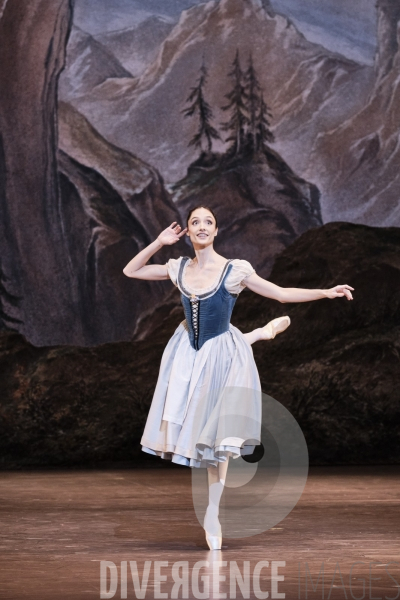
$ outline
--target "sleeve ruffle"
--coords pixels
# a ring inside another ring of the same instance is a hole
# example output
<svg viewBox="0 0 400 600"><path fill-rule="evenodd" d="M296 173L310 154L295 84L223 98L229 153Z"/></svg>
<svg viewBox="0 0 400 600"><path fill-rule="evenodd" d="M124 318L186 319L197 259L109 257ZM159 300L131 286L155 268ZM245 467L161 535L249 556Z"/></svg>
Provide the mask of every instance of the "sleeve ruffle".
<svg viewBox="0 0 400 600"><path fill-rule="evenodd" d="M252 266L248 261L239 259L234 259L231 264L234 265L230 273L226 280L225 286L227 290L231 293L240 293L246 287L243 283L244 279L256 272Z"/></svg>
<svg viewBox="0 0 400 600"><path fill-rule="evenodd" d="M172 258L168 260L166 264L168 272L168 274L172 282L176 287L177 285L177 277L178 275L181 258L181 257L177 259Z"/></svg>

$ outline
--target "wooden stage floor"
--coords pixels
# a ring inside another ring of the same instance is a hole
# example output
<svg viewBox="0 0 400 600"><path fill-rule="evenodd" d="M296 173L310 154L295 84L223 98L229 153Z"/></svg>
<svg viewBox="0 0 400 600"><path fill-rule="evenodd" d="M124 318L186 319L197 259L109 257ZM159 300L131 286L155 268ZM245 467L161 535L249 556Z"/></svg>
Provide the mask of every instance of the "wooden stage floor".
<svg viewBox="0 0 400 600"><path fill-rule="evenodd" d="M234 598L230 583L235 562L241 573L245 573L244 560L250 563L249 594L237 587L236 597L265 597L254 582L259 582L261 591L269 591L269 598L283 597L287 599L400 598L400 467L311 467L304 494L291 513L273 529L250 538L224 540L222 552L209 552L205 542L204 532L195 516L191 495L191 474L189 468L151 468L143 469L0 472L0 600L70 600L100 598L100 561L115 563L119 583L113 598L136 598L130 567L136 561L140 583L146 561L151 561L147 590L141 598L171 598L174 583L172 572L174 563L187 560L189 577L187 597ZM201 578L198 595L193 583L193 566L200 561L209 561L199 572L210 580L210 591L202 596ZM154 584L154 561L163 561L159 571L167 579L160 583L160 594ZM277 571L284 579L276 582L276 591L272 593L271 573L273 560ZM126 594L120 586L121 566L126 561L127 566ZM175 597L182 598L186 589L177 585ZM324 575L322 596L322 578L313 592L321 568ZM111 572L109 568L105 591L109 592ZM261 569L259 578L252 579L258 564ZM211 574L219 572L220 583ZM283 561L285 565L277 566L275 561Z"/></svg>

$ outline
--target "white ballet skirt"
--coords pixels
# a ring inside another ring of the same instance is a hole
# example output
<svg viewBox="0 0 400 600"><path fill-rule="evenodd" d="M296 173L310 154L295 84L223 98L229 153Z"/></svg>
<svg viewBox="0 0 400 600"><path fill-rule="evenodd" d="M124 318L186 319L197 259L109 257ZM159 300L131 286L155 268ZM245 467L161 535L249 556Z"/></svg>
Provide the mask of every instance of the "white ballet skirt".
<svg viewBox="0 0 400 600"><path fill-rule="evenodd" d="M196 467L206 467L214 465L230 456L236 457L252 453L256 444L260 443L261 425L261 385L251 346L239 329L230 324L229 330L206 341L198 351L190 345L187 324L185 320L180 323L164 350L157 383L141 441L143 451L185 466ZM248 261L235 259L231 261L232 268L225 280L226 290L237 295L245 288L244 279L256 271ZM173 283L177 286L177 277L181 259L170 259L167 264L169 275ZM187 285L183 269L183 281L186 289L191 293L202 293L212 290L213 286L196 290Z"/></svg>

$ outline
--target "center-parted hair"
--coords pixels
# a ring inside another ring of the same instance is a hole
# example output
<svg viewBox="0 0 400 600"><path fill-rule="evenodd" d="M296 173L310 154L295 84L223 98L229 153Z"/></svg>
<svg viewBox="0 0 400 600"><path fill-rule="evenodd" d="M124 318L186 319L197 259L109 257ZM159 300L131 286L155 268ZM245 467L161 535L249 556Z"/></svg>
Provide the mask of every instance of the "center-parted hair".
<svg viewBox="0 0 400 600"><path fill-rule="evenodd" d="M200 208L204 208L204 209L209 211L213 216L215 220L215 225L217 229L218 225L218 221L216 216L214 212L210 207L202 205L198 205L190 210L188 214L186 222L186 226L188 226L190 217L194 211Z"/></svg>

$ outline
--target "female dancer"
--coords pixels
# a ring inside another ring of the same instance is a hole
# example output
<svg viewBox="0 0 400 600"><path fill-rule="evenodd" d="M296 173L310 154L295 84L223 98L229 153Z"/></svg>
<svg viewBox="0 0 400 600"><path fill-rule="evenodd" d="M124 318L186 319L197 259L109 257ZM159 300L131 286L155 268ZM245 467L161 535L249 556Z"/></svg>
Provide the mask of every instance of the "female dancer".
<svg viewBox="0 0 400 600"><path fill-rule="evenodd" d="M345 297L352 301L351 286L338 285L328 290L292 288L283 288L258 276L249 262L238 259L227 260L214 250L213 243L218 233L217 217L210 208L199 206L189 212L186 229L174 222L161 233L158 238L136 255L122 271L129 277L150 280L170 279L179 288L186 318L178 327L164 350L157 384L141 441L143 451L192 467L208 467L209 502L204 521L207 543L211 549L220 549L222 542L221 526L218 519L220 499L224 488L229 458L252 453L255 441L245 429L245 418L242 432L235 430L231 437L210 440L210 431L217 432L211 421L218 420L218 400L220 391L225 388L259 390L260 394L251 396L246 405L246 415L255 422L260 420L261 386L251 347L255 341L273 338L289 326L290 320L288 316L281 317L247 334L243 334L229 321L236 298L245 287L261 295L282 302L303 302L326 298ZM170 260L164 265L146 265L147 261L164 245L173 245L185 234L191 239L196 258L182 257Z"/></svg>

